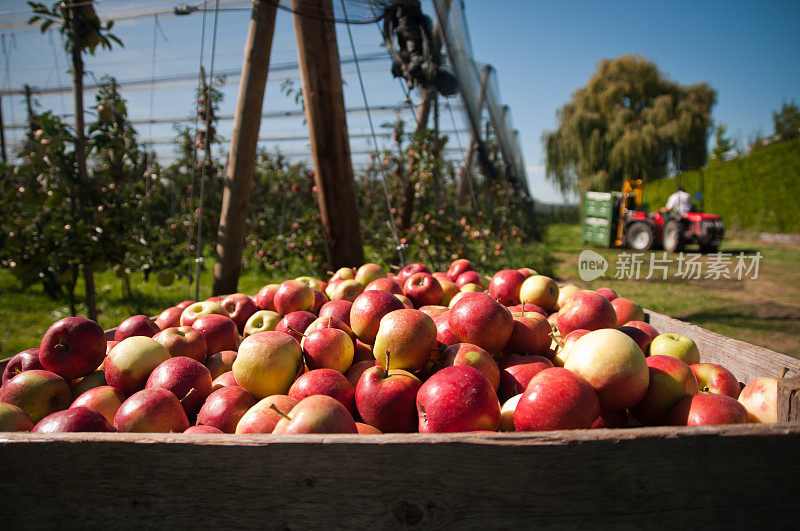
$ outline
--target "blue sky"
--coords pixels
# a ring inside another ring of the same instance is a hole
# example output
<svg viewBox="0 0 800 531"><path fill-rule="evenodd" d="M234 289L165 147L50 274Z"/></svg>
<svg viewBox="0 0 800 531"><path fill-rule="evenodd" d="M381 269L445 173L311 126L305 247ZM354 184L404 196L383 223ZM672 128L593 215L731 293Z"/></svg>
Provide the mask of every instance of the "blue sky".
<svg viewBox="0 0 800 531"><path fill-rule="evenodd" d="M718 103L713 112L714 120L727 125L730 134L741 144L758 134L772 133L771 113L785 101L800 100L800 34L796 25L800 17L800 2L550 2L515 0L494 1L467 0L466 12L476 60L493 64L498 72L501 97L510 107L520 138L532 194L545 202L561 201L560 195L544 178L541 134L556 126L556 110L568 100L572 92L585 84L600 60L629 53L640 54L652 60L673 80L685 84L706 81L718 91ZM121 80L198 71L201 13L185 17L162 14L158 19L169 41L157 40L155 69L152 62L154 21L152 16L120 20L116 29L126 48L87 59L87 68L97 76L110 73ZM65 56L56 35L53 39L23 27L25 2L8 0L0 5L0 29L6 40L6 52L1 58L2 88L17 88L25 82L38 86L69 84ZM124 91L133 118L190 116L193 84L189 81L163 87L151 94L147 87ZM220 15L215 66L218 71L240 69L248 12L227 11ZM386 60L363 64L369 105L399 104L403 96L397 81L391 79ZM176 3L152 0L96 0L100 15L125 15L169 9ZM291 15L279 11L272 56L272 65L296 61ZM279 83L288 77L300 85L295 72L277 72L270 76L264 111L293 109L294 103L279 92ZM357 54L364 57L380 51L378 30L374 25L353 27ZM305 132L301 118L263 121L261 136L295 135ZM343 66L347 106L363 106L352 66ZM3 98L4 122L19 122L25 117L21 98ZM70 113L70 95L40 96L41 105L61 113ZM139 126L143 139L171 137L171 125ZM238 87L231 77L226 87L222 114L232 114ZM368 130L363 114L349 117L350 132L363 133ZM341 57L351 56L344 25L337 26ZM284 144L284 151L300 154L308 151L304 141ZM367 138L352 138L353 151L368 149ZM206 60L208 66L211 26L208 18ZM158 147L165 160L171 155L168 144ZM377 123L392 119L391 112L375 116ZM443 113L443 129L452 128L449 114ZM218 127L223 137L230 128L229 122ZM224 6L247 6L246 2L223 2ZM456 113L457 128L465 127L460 114ZM422 2L429 14L434 13L429 2ZM12 142L20 131L7 131Z"/></svg>

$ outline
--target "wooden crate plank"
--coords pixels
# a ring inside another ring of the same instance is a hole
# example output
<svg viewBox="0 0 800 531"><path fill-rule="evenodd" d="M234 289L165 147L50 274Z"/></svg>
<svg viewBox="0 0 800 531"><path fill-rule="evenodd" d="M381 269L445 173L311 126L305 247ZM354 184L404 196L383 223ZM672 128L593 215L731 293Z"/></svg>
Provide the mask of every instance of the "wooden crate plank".
<svg viewBox="0 0 800 531"><path fill-rule="evenodd" d="M4 478L0 490L4 503L4 519L16 527L81 528L149 527L168 528L204 527L311 528L462 528L599 527L744 528L769 523L787 527L796 525L795 506L800 490L795 478L800 468L800 427L775 425L715 428L562 432L548 434L352 436L193 436L171 435L1 436Z"/></svg>
<svg viewBox="0 0 800 531"><path fill-rule="evenodd" d="M778 422L800 422L800 378L785 378L778 381Z"/></svg>

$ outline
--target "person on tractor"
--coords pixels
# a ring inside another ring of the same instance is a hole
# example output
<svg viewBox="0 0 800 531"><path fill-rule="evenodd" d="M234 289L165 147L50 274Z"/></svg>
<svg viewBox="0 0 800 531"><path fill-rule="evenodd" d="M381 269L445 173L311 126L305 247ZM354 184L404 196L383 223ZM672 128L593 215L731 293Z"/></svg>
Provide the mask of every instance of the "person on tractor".
<svg viewBox="0 0 800 531"><path fill-rule="evenodd" d="M679 186L677 191L671 195L668 199L666 206L661 209L662 214L669 212L674 212L679 217L681 217L692 210L693 205L691 195L685 191L683 187Z"/></svg>

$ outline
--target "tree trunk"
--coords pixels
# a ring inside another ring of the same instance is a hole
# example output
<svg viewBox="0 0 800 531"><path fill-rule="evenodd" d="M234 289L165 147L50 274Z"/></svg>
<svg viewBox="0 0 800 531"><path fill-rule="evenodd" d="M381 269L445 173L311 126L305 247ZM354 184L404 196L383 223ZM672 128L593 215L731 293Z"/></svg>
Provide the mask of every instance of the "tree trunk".
<svg viewBox="0 0 800 531"><path fill-rule="evenodd" d="M231 147L225 180L217 242L217 259L214 269L213 294L236 293L241 265L241 259L246 230L250 196L253 184L257 152L257 145L275 21L277 6L265 0L255 0L244 55L240 86L231 141Z"/></svg>
<svg viewBox="0 0 800 531"><path fill-rule="evenodd" d="M78 168L78 187L84 187L88 181L88 175L86 161L86 145L84 115L83 85L82 37L78 31L75 22L76 14L75 7L70 7L70 28L72 40L72 77L75 123L75 155ZM88 317L93 320L97 321L96 297L93 267L90 259L85 261L83 269ZM81 218L85 218L83 201L79 202ZM74 0L69 5L75 4Z"/></svg>
<svg viewBox="0 0 800 531"><path fill-rule="evenodd" d="M341 73L334 21L323 18L319 14L334 14L332 0L293 0L291 4L294 15L294 20L306 118L308 123L312 157L314 162L315 174L321 218L324 230L328 267L334 270L343 266L357 266L364 262L362 236L358 212L343 94Z"/></svg>

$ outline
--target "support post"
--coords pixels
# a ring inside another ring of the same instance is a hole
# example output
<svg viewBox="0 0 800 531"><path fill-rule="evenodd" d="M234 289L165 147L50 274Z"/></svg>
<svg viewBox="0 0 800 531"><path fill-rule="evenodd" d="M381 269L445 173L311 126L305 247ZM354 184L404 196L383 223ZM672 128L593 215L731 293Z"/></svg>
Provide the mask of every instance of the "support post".
<svg viewBox="0 0 800 531"><path fill-rule="evenodd" d="M2 157L2 162L7 164L7 155L5 137L4 127L4 123L2 111L2 98L0 95L0 154Z"/></svg>
<svg viewBox="0 0 800 531"><path fill-rule="evenodd" d="M362 264L364 260L362 237L359 219L342 87L342 81L334 21L330 17L334 11L332 0L292 0L292 5L306 118L308 123L312 158L314 163L319 206L324 232L328 265L331 269Z"/></svg>
<svg viewBox="0 0 800 531"><path fill-rule="evenodd" d="M276 4L266 0L255 0L253 7L245 50L239 91L231 141L231 147L225 179L217 244L217 259L214 269L213 294L236 293L239 279L251 189L253 185L258 139L276 17Z"/></svg>
<svg viewBox="0 0 800 531"><path fill-rule="evenodd" d="M404 178L404 183L403 201L400 210L400 215L398 223L398 229L402 235L409 229L413 212L415 199L415 186L416 180L414 173L418 158L422 154L417 152L417 156L409 156L408 164ZM419 144L423 141L429 118L432 103L435 93L435 89L423 89L421 100L418 105L416 118L417 126L414 136L415 141Z"/></svg>

